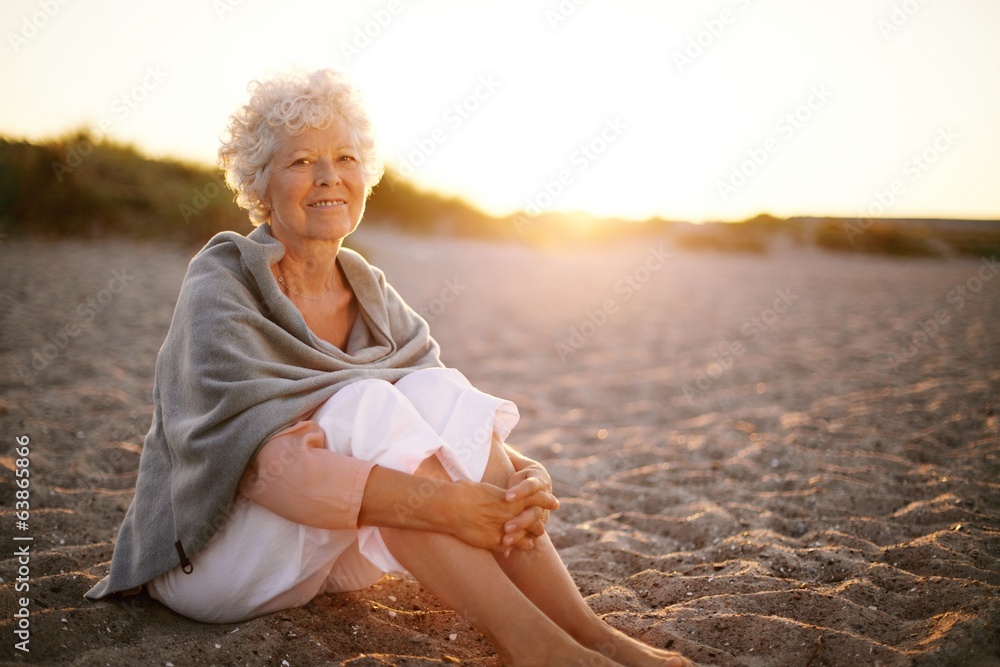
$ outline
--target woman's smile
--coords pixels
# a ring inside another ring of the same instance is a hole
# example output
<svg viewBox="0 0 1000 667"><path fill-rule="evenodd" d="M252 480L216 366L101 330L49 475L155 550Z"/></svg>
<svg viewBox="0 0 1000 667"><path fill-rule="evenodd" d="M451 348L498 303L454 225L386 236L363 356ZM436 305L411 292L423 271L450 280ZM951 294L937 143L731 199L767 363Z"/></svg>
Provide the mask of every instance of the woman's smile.
<svg viewBox="0 0 1000 667"><path fill-rule="evenodd" d="M329 126L323 129L309 128L298 134L284 136L271 160L266 199L271 208L270 221L274 235L287 246L296 247L304 242L321 241L338 243L357 228L364 212L366 176L353 133L345 120L338 115Z"/></svg>

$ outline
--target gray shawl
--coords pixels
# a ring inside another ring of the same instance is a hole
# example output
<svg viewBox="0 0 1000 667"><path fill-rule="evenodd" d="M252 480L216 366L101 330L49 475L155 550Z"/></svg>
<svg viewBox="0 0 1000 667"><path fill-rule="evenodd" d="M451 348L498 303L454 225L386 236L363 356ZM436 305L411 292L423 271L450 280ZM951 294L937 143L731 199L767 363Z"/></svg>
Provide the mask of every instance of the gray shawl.
<svg viewBox="0 0 1000 667"><path fill-rule="evenodd" d="M303 418L345 385L367 377L395 381L415 370L441 365L437 343L430 337L427 323L406 305L380 272L352 250L342 249L337 259L360 303L360 315L344 351L314 336L295 306L283 295L270 269L286 252L265 223L246 236L228 231L217 235L190 261L167 336L156 360L153 420L142 449L135 495L119 531L109 574L85 595L92 600L137 587L180 564L190 567L187 558L197 553L225 522L243 472L260 447L273 435Z"/></svg>

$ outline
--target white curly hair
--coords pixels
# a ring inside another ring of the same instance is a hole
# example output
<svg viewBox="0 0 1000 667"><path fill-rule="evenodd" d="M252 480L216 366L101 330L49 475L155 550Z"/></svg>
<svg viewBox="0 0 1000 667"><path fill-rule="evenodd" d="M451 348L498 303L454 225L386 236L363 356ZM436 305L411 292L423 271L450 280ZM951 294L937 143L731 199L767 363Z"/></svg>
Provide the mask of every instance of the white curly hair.
<svg viewBox="0 0 1000 667"><path fill-rule="evenodd" d="M235 201L241 207L248 210L251 222L256 226L269 221L271 209L261 201L267 190L269 178L269 163L283 136L299 134L307 128L325 129L333 122L338 114L347 122L355 135L361 163L365 172L366 198L383 176L384 165L376 146L372 124L366 113L360 96L339 71L323 69L311 73L297 72L280 75L266 81L253 81L248 87L250 100L229 118L222 145L218 151L219 163L225 174L226 183L236 194Z"/></svg>

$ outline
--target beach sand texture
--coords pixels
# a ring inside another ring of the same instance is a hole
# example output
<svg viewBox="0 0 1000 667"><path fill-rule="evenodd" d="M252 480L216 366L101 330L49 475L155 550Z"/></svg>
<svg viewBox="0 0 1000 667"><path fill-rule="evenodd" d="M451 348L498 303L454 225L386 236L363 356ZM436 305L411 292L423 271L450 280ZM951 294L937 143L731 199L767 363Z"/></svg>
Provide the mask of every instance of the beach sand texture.
<svg viewBox="0 0 1000 667"><path fill-rule="evenodd" d="M902 260L788 249L757 255L685 252L652 238L613 242L599 248L543 249L466 240L409 237L370 227L359 232L355 242L431 325L445 358L484 390L516 401L522 416L510 442L548 466L563 507L550 518L549 531L589 604L611 624L653 645L681 651L701 665L735 666L1000 665L1000 278L993 263L970 259ZM0 247L4 279L0 324L3 443L0 662L13 665L363 665L498 664L487 641L412 580L386 579L367 591L318 598L305 607L234 625L207 626L181 618L143 595L121 601L87 603L82 594L106 573L116 532L132 496L142 439L150 423L153 370L191 250L154 242L4 240ZM30 437L30 520L26 532L16 528L14 472L17 436ZM15 536L31 536L28 593L19 586ZM15 648L20 597L29 597L30 654Z"/></svg>

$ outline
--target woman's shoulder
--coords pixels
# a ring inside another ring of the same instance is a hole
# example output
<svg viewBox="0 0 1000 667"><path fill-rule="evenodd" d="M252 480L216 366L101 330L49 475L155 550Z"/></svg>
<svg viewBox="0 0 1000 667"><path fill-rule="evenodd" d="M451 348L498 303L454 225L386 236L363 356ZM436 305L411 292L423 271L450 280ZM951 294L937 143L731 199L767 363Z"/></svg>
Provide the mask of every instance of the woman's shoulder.
<svg viewBox="0 0 1000 667"><path fill-rule="evenodd" d="M350 275L363 275L372 279L376 282L381 285L385 283L385 275L383 271L376 266L372 264L359 252L347 247L342 247L339 252L338 257L342 267Z"/></svg>
<svg viewBox="0 0 1000 667"><path fill-rule="evenodd" d="M224 298L235 293L243 294L257 278L254 273L260 270L268 270L273 256L282 254L281 246L266 241L273 238L268 236L262 241L259 235L251 234L245 236L233 231L217 233L192 259L189 263L182 291L194 292L217 298Z"/></svg>
<svg viewBox="0 0 1000 667"><path fill-rule="evenodd" d="M241 236L234 232L223 232L213 237L190 261L184 280L184 287L189 289L196 288L209 283L216 283L221 286L238 280L241 270L241 261L240 242L235 237Z"/></svg>
<svg viewBox="0 0 1000 667"><path fill-rule="evenodd" d="M272 255L280 255L282 251L280 244L269 234L261 233L260 227L246 236L235 231L225 231L217 233L205 244L191 260L190 266L207 270L221 268L237 269L242 264L246 264L258 260L265 260Z"/></svg>

